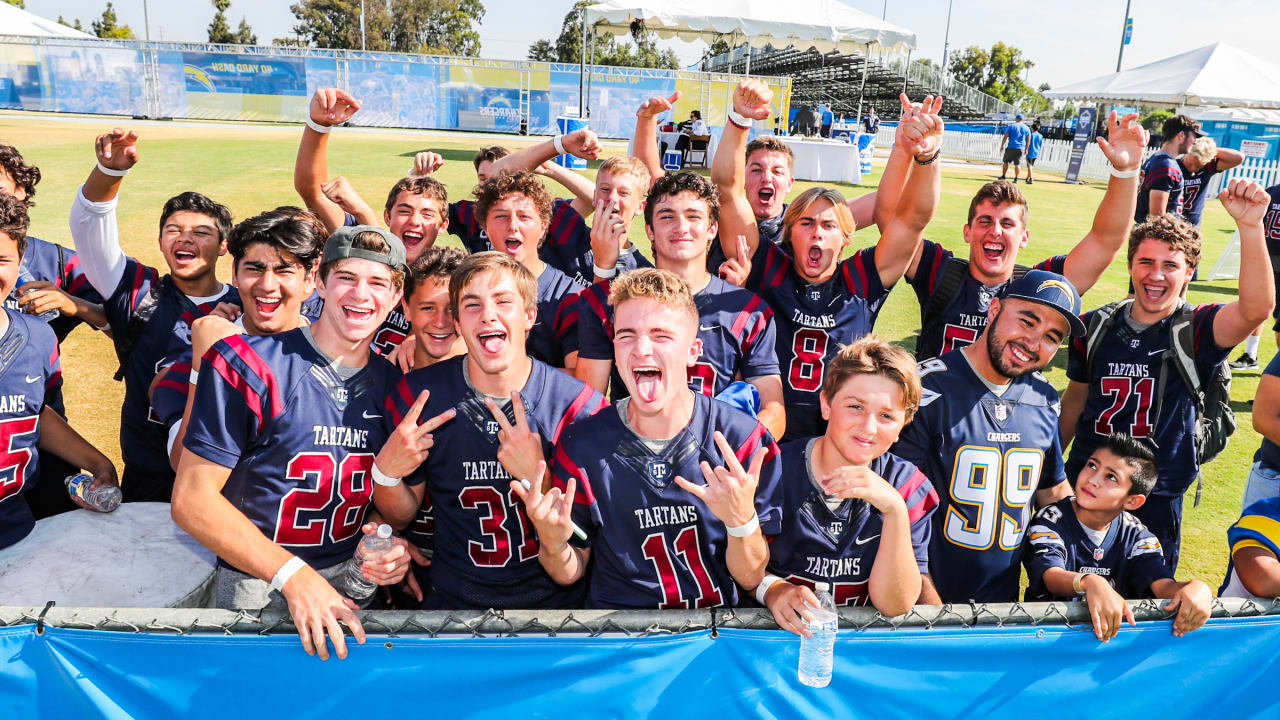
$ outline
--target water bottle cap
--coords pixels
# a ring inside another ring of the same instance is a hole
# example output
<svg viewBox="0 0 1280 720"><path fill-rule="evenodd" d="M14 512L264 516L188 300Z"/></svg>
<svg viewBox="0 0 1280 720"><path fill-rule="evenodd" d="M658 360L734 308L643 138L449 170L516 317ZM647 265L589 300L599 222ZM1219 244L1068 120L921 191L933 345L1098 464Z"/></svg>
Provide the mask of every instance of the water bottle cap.
<svg viewBox="0 0 1280 720"><path fill-rule="evenodd" d="M818 592L829 592L830 588L830 584L823 582L816 582L815 585L815 590Z"/></svg>
<svg viewBox="0 0 1280 720"><path fill-rule="evenodd" d="M391 537L392 533L392 527L386 524L380 524L377 529L376 533L379 538L385 539Z"/></svg>

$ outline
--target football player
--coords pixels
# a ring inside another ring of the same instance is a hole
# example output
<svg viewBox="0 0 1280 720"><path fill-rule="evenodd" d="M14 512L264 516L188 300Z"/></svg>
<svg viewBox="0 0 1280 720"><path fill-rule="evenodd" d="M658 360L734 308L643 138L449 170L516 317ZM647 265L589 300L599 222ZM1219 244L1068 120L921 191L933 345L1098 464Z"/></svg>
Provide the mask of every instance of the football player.
<svg viewBox="0 0 1280 720"><path fill-rule="evenodd" d="M326 632L339 657L347 656L340 619L362 644L365 632L353 612L357 604L340 593L343 571L362 534L375 530L370 506L374 460L394 430L382 407L399 377L399 370L370 350L370 340L400 296L405 250L398 237L371 225L337 229L326 242L318 278L325 305L317 323L274 335L230 336L215 343L202 360L174 491L172 511L174 521L219 557L214 600L219 608L289 608L305 650L327 660ZM405 575L408 559L402 539L390 551L363 566L364 577L379 585L395 584Z"/></svg>
<svg viewBox="0 0 1280 720"><path fill-rule="evenodd" d="M915 464L936 482L941 505L934 515L929 555L930 574L923 579L922 603L1012 602L1016 600L1023 537L1033 502L1041 507L1069 495L1057 427L1059 397L1041 374L1067 336L1082 334L1079 296L1064 276L1034 269L1011 283L1004 296L991 300L989 320L977 342L919 364L923 390L921 408L892 449L896 455Z"/></svg>
<svg viewBox="0 0 1280 720"><path fill-rule="evenodd" d="M939 156L943 124L938 114L942 100L927 99L924 107L907 109L877 196L881 235L875 247L864 248L841 260L856 226L848 206L838 191L825 187L809 188L791 203L784 218L783 244L791 248L789 255L773 243L760 242L755 216L741 186L734 193L721 192L720 242L732 259L721 268L726 277L761 296L774 312L777 329L777 354L782 377L788 437L820 436L825 428L819 398L825 365L840 347L870 332L892 285L901 277L934 211L941 192ZM771 91L758 80L741 82L734 94L735 113L761 120L769 115ZM741 251L735 236L746 236Z"/></svg>
<svg viewBox="0 0 1280 720"><path fill-rule="evenodd" d="M1271 598L1280 597L1280 497L1272 496L1258 501L1245 508L1240 518L1226 531L1230 556L1225 580L1218 592L1219 597L1254 597Z"/></svg>
<svg viewBox="0 0 1280 720"><path fill-rule="evenodd" d="M764 534L776 534L780 526L778 448L763 425L738 409L690 389L687 369L699 357L698 311L687 284L672 272L639 268L614 280L609 297L615 313L615 358L630 395L567 430L558 443L551 466L554 487L545 493L535 482L527 490L513 481L511 491L521 497L539 536L539 560L556 582L569 587L588 575L588 608L682 608L733 607L762 580L769 553ZM586 538L573 538L575 523ZM706 484L690 481L701 476Z"/></svg>
<svg viewBox="0 0 1280 720"><path fill-rule="evenodd" d="M1027 532L1025 562L1029 580L1026 601L1077 599L1083 595L1089 607L1096 637L1104 643L1117 634L1123 619L1134 625L1134 617L1124 598L1152 597L1171 600L1162 609L1177 612L1172 633L1180 637L1202 626L1211 613L1212 591L1202 580L1176 581L1172 571L1165 565L1158 539L1130 512L1141 506L1155 484L1157 475L1154 455L1142 443L1122 433L1113 433L1091 455L1074 483L1076 495L1041 508Z"/></svg>
<svg viewBox="0 0 1280 720"><path fill-rule="evenodd" d="M1132 283L1137 290L1133 299L1113 308L1112 321L1095 329L1099 337L1080 338L1071 344L1067 373L1070 382L1063 395L1061 425L1063 442L1073 441L1067 463L1068 475L1078 473L1086 460L1111 432L1122 432L1155 445L1160 476L1146 503L1132 511L1160 541L1168 568L1177 571L1183 496L1201 469L1195 441L1200 403L1174 366L1173 333L1189 339L1184 347L1202 384L1208 383L1229 352L1273 312L1275 299L1274 278L1264 238L1263 221L1269 205L1269 195L1256 183L1235 178L1222 192L1219 198L1236 223L1242 244L1238 300L1232 303L1191 306L1181 298L1201 257L1201 231L1173 213L1158 216L1132 229L1127 259Z"/></svg>
<svg viewBox="0 0 1280 720"><path fill-rule="evenodd" d="M539 250L548 236L555 202L535 174L521 173L498 173L475 190L477 216L484 218L487 235L493 239L497 250L514 258L533 273L537 283L535 324L527 336L527 351L533 357L552 366L573 372L578 354L578 320L577 293L586 286L541 260Z"/></svg>
<svg viewBox="0 0 1280 720"><path fill-rule="evenodd" d="M387 410L400 425L418 428L378 456L374 502L393 527L404 527L417 516L428 493L434 513L434 552L430 572L432 592L426 599L427 609L579 607L582 588L557 586L538 563L539 540L510 484L513 479L539 482L536 469L568 427L604 406L603 397L585 384L526 354L525 336L535 324L537 281L527 267L508 254L490 251L468 256L449 280L450 307L468 353L416 370L404 377L387 401ZM487 186L520 176L498 175Z"/></svg>
<svg viewBox="0 0 1280 720"><path fill-rule="evenodd" d="M939 244L925 239L905 273L917 296L921 310L921 331L916 342L916 358L923 360L974 342L986 325L990 300L1000 295L1013 277L1026 270L1016 265L1019 252L1029 241L1027 200L1013 184L1000 180L985 184L972 199L962 236L969 247L968 260L960 259ZM1082 295L1092 288L1120 251L1132 222L1138 181L1137 172L1149 136L1132 114L1119 119L1114 111L1110 116L1108 137L1098 137L1098 145L1114 168L1088 234L1066 255L1052 257L1033 266L1066 276Z"/></svg>
<svg viewBox="0 0 1280 720"><path fill-rule="evenodd" d="M776 357L773 313L758 295L716 277L706 270L706 253L717 232L720 200L712 183L689 171L665 176L654 185L645 202L646 229L659 268L676 273L691 287L699 313L700 355L688 374L693 390L715 397L739 377L755 386L760 398L759 418L776 438L785 431L785 412L782 402L782 385ZM603 393L612 382L614 401L626 396L626 386L613 369L613 311L608 301L611 278L616 270L581 293L578 305L579 357L575 375ZM600 236L601 258L612 267L610 252L617 254L618 242L608 236L625 234L629 226L619 221L610 229L603 221L609 210L599 210L592 240Z"/></svg>
<svg viewBox="0 0 1280 720"><path fill-rule="evenodd" d="M44 321L6 307L0 313L0 431L9 463L0 482L0 549L11 546L26 537L34 527L35 521L24 496L39 478L40 449L56 454L73 468L86 468L94 477L91 487L118 483L114 466L107 458L72 429L54 407L61 407L61 374L57 341L53 331ZM0 193L0 297L6 297L15 287L24 251L28 224L27 205L9 194Z"/></svg>
<svg viewBox="0 0 1280 720"><path fill-rule="evenodd" d="M121 450L124 462L122 489L124 501L170 501L174 477L166 446L167 430L150 407L149 392L162 358L174 352L174 345L190 343L191 322L211 312L219 303L240 303L237 290L216 280L216 259L224 253L233 218L227 208L198 193L188 191L167 200L161 213L158 242L169 273L161 277L159 271L125 255L120 245L116 212L117 196L124 177L139 160L138 133L117 128L95 138L97 164L77 193L70 212L70 229L87 279L107 301L105 308L120 367L116 377L125 379L125 394L120 423Z"/></svg>
<svg viewBox="0 0 1280 720"><path fill-rule="evenodd" d="M754 593L783 629L802 635L810 634L803 621L812 620L810 609L820 606L811 589L817 581L829 584L836 605L873 605L883 616L896 616L909 611L919 597L922 573L927 572L931 517L939 501L931 483L916 466L887 452L919 407L922 389L913 358L907 351L869 335L840 350L827 367L822 397L823 416L829 420L825 436L782 443L782 530L770 541L768 573Z"/></svg>

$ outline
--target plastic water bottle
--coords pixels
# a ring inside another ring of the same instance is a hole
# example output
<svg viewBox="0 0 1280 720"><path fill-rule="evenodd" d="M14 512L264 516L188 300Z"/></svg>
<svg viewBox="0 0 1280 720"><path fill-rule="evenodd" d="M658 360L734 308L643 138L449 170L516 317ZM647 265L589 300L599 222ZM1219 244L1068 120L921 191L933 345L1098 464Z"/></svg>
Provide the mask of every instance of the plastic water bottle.
<svg viewBox="0 0 1280 720"><path fill-rule="evenodd" d="M86 472L65 478L65 484L71 496L79 498L95 510L105 513L114 511L121 504L122 494L120 489L117 485L104 484L96 488L90 488L95 478Z"/></svg>
<svg viewBox="0 0 1280 720"><path fill-rule="evenodd" d="M806 622L807 629L812 633L812 637L801 637L798 673L799 680L806 685L814 687L826 687L830 683L832 675L834 644L838 629L838 617L834 602L829 592L829 584L817 582L815 592L821 607L817 609L809 608L814 620Z"/></svg>
<svg viewBox="0 0 1280 720"><path fill-rule="evenodd" d="M29 270L23 267L19 273L15 287L15 291L25 284L36 280ZM60 316L60 310L52 309L36 315L41 319L48 322Z"/></svg>
<svg viewBox="0 0 1280 720"><path fill-rule="evenodd" d="M392 549L393 543L391 538L392 528L386 524L381 524L373 534L364 536L358 545L352 559L347 561L345 573L347 596L354 600L363 600L371 596L376 589L376 585L363 577L362 566L368 560L375 560Z"/></svg>

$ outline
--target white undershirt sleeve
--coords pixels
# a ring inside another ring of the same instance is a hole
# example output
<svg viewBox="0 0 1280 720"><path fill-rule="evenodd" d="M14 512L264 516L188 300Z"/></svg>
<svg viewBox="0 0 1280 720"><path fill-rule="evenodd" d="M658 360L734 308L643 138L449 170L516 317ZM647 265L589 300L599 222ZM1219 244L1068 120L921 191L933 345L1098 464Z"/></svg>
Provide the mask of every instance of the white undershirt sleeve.
<svg viewBox="0 0 1280 720"><path fill-rule="evenodd" d="M125 271L126 257L120 245L116 209L118 200L114 199L104 202L91 202L84 197L82 187L76 194L70 214L70 229L76 251L80 257L81 267L87 279L103 298L109 298L116 290Z"/></svg>

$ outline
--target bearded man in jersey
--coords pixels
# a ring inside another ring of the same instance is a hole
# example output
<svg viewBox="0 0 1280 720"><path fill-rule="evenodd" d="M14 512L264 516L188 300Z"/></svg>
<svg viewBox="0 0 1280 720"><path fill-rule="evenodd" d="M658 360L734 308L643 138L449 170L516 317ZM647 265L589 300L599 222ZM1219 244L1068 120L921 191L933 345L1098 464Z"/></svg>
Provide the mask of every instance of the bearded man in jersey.
<svg viewBox="0 0 1280 720"><path fill-rule="evenodd" d="M653 268L628 272L613 282L609 298L615 313L614 354L630 396L570 428L559 441L551 467L553 487L545 495L536 483L527 490L512 482L511 490L522 498L540 539L539 561L556 583L568 586L588 577L588 608L683 608L734 607L762 581L769 555L765 535L778 533L781 517L778 447L762 424L742 411L690 389L686 370L699 357L698 311L686 283L673 273ZM585 539L574 537L574 523L585 533Z"/></svg>
<svg viewBox="0 0 1280 720"><path fill-rule="evenodd" d="M326 632L340 658L347 654L339 619L363 642L365 632L353 612L357 604L341 594L345 567L362 535L374 531L376 513L370 513L375 453L385 451L394 427L383 411L385 399L399 378L399 370L370 350L370 341L401 293L405 252L399 238L379 227L341 227L326 242L318 278L325 305L316 323L272 335L227 337L215 343L203 358L191 407L173 500L173 520L219 556L215 590L219 608L288 607L307 653L327 658ZM396 584L405 575L408 559L402 539L391 551L363 566L364 577L380 585Z"/></svg>
<svg viewBox="0 0 1280 720"><path fill-rule="evenodd" d="M1041 374L1068 335L1082 335L1079 295L1064 276L1034 269L1011 283L1004 297L991 300L988 323L976 342L918 365L924 390L920 409L892 449L895 454L917 465L934 483L941 503L934 515L929 552L929 573L922 584L921 603L1012 602L1016 600L1024 535L1034 502L1038 508L1070 495L1057 428L1060 397Z"/></svg>

